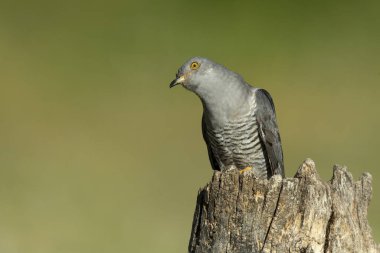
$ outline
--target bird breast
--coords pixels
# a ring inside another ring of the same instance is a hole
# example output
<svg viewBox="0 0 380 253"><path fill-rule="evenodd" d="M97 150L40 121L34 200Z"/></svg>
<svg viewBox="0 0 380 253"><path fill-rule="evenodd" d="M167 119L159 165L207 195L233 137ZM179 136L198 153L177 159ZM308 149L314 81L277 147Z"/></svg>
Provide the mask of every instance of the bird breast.
<svg viewBox="0 0 380 253"><path fill-rule="evenodd" d="M266 164L262 145L260 140L256 118L254 111L255 111L255 103L251 103L251 108L250 112L232 121L227 122L224 126L216 129L208 128L207 133L212 151L222 171L234 167L238 169L243 169L248 166L254 167L257 171L266 171Z"/></svg>

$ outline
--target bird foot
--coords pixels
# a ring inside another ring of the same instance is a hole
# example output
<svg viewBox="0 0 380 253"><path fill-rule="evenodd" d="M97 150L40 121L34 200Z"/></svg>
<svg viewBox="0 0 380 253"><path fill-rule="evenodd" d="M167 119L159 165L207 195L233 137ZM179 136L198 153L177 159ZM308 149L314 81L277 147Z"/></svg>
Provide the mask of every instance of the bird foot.
<svg viewBox="0 0 380 253"><path fill-rule="evenodd" d="M251 171L253 168L249 166L247 167L246 167L238 172L240 173L241 174L242 174L246 172Z"/></svg>

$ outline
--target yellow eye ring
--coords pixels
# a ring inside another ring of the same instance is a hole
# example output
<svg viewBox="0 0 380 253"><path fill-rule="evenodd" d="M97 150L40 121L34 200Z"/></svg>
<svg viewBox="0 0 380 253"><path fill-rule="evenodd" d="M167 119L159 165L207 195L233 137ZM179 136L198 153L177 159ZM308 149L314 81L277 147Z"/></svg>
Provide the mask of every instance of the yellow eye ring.
<svg viewBox="0 0 380 253"><path fill-rule="evenodd" d="M191 69L194 70L198 69L200 65L198 62L192 62L190 66Z"/></svg>

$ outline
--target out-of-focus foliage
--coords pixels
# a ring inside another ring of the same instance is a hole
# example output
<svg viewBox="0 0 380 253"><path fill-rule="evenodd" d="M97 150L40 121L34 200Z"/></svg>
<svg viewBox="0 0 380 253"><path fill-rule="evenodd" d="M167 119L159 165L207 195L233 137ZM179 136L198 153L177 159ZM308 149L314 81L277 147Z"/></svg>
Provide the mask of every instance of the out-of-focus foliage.
<svg viewBox="0 0 380 253"><path fill-rule="evenodd" d="M179 87L169 90L168 85L180 65L190 57L198 55L208 57L240 73L250 83L269 90L275 101L283 144L287 176L292 176L304 158L313 157L324 180L331 178L333 163L346 164L357 179L364 170L373 174L373 199L368 213L376 240L380 242L380 220L375 218L380 211L380 170L378 160L380 136L380 25L378 1L127 1L3 1L0 7L0 252L56 253L139 252L186 252L197 189L208 181L212 173L200 131L201 104L196 96Z"/></svg>

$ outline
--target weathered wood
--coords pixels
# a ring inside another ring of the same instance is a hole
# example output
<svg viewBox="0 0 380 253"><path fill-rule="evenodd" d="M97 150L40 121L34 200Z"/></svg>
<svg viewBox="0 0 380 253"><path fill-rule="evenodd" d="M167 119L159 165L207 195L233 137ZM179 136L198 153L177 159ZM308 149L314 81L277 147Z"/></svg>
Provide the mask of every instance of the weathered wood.
<svg viewBox="0 0 380 253"><path fill-rule="evenodd" d="M294 178L287 178L283 179L279 176L273 176L270 180L256 179L251 174L241 175L236 171L224 172L215 172L210 183L199 191L197 200L188 252L195 253L214 253L287 252L380 252L380 246L374 242L367 219L367 209L371 198L372 190L371 184L372 178L370 174L364 173L358 182L354 182L352 176L345 167L334 166L332 179L328 182L322 182L316 171L314 162L308 158L299 168Z"/></svg>

